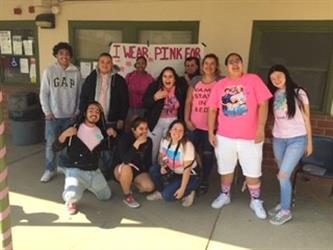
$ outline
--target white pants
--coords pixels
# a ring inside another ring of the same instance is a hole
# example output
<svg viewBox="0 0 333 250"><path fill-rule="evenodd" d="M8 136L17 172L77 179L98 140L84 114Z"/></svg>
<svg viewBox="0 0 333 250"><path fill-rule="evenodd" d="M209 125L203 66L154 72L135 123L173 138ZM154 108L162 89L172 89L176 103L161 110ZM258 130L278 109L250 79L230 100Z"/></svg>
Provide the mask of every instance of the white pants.
<svg viewBox="0 0 333 250"><path fill-rule="evenodd" d="M103 175L99 169L90 171L85 171L75 168L67 168L65 174L66 175L65 180L65 184L63 194L62 196L65 202L78 202L82 198L83 192L87 189L93 193L100 200L108 200L111 196L111 191Z"/></svg>
<svg viewBox="0 0 333 250"><path fill-rule="evenodd" d="M152 140L153 145L152 152L152 163L155 164L157 163L159 149L160 147L160 143L163 137L165 137L168 129L170 125L173 121L177 119L176 117L172 118L160 118L158 121L158 122L153 130L154 131L149 131L149 136Z"/></svg>
<svg viewBox="0 0 333 250"><path fill-rule="evenodd" d="M256 178L261 176L262 152L263 146L263 142L256 144L254 140L234 139L221 136L217 135L217 145L215 148L215 152L217 160L218 166L218 171L220 175L224 175L233 173L235 168L237 164L237 160L239 160L242 170L244 175L248 177Z"/></svg>

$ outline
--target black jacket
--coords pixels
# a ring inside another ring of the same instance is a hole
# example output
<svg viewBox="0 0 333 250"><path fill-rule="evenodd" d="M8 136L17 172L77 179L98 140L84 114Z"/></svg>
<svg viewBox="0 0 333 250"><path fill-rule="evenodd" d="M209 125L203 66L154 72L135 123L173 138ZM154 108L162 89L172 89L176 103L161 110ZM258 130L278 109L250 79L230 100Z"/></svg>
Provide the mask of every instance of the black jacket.
<svg viewBox="0 0 333 250"><path fill-rule="evenodd" d="M104 138L92 151L79 139L76 135L71 138L67 138L64 143L60 143L57 138L53 144L53 150L57 152L66 148L66 156L64 159L64 167L71 168L78 168L82 170L94 170L98 169L98 164L101 150L110 150L110 149L114 143L115 139L112 139L112 137L108 137L105 130L98 126L100 128ZM82 123L82 122L75 125L78 128Z"/></svg>
<svg viewBox="0 0 333 250"><path fill-rule="evenodd" d="M124 78L118 74L114 74L111 78L111 86L110 90L111 92L110 96L109 113L105 115L107 121L112 122L116 122L119 120L125 121L127 114L129 106L129 97L128 90L126 82ZM96 87L97 73L94 69L86 79L82 87L80 98L80 103L79 107L81 112L85 110L87 105L89 101L93 101L95 99Z"/></svg>
<svg viewBox="0 0 333 250"><path fill-rule="evenodd" d="M130 133L123 134L119 141L118 141L114 156L114 160L113 165L115 166L122 163L126 164L131 163L138 167L140 171L147 172L152 165L152 139L148 138L147 142L140 145L137 150L133 145L136 139L133 134L134 133L128 132Z"/></svg>
<svg viewBox="0 0 333 250"><path fill-rule="evenodd" d="M149 85L149 86L145 93L143 98L144 108L146 108L145 117L148 121L148 124L150 131L153 131L160 117L164 104L164 98L157 101L154 100L154 96L156 92L162 88L161 84L157 82L152 83L154 84ZM178 83L180 84L176 84L175 94L178 101L180 105L177 113L178 119L184 120L184 113L185 103L188 85L182 82Z"/></svg>

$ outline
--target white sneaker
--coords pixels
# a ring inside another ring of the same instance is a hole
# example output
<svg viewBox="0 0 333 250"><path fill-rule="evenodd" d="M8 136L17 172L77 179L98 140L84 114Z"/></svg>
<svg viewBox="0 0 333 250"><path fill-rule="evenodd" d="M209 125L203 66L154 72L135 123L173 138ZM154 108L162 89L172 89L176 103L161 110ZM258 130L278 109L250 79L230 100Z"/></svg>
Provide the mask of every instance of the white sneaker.
<svg viewBox="0 0 333 250"><path fill-rule="evenodd" d="M157 191L153 192L153 193L146 196L146 199L150 201L161 200L163 199L162 194L158 191Z"/></svg>
<svg viewBox="0 0 333 250"><path fill-rule="evenodd" d="M58 174L62 174L65 175L65 171L66 171L65 167L59 166L57 166L57 172Z"/></svg>
<svg viewBox="0 0 333 250"><path fill-rule="evenodd" d="M44 183L48 182L55 176L56 172L54 171L46 170L42 176L40 180L40 181Z"/></svg>
<svg viewBox="0 0 333 250"><path fill-rule="evenodd" d="M266 211L265 210L263 206L263 201L258 199L252 199L250 203L250 207L255 213L258 218L262 219L266 219L267 217Z"/></svg>
<svg viewBox="0 0 333 250"><path fill-rule="evenodd" d="M182 206L185 207L190 207L193 203L195 196L195 191L192 191L189 195L185 196L182 201Z"/></svg>
<svg viewBox="0 0 333 250"><path fill-rule="evenodd" d="M230 197L231 196L229 196L224 193L220 193L220 195L215 199L211 205L211 207L215 209L219 209L223 207L225 205L229 204L231 202Z"/></svg>

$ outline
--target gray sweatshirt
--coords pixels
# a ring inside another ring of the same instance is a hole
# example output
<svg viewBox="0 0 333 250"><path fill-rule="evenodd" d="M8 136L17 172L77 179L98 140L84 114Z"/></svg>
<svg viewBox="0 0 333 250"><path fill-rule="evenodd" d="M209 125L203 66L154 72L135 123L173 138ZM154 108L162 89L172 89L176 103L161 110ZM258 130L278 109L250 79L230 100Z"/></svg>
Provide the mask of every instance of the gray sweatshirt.
<svg viewBox="0 0 333 250"><path fill-rule="evenodd" d="M51 65L44 71L43 76L41 83L40 90L40 98L42 109L45 115L52 113L57 118L70 118L73 114L78 114L79 110L79 101L80 93L82 85L82 81L80 72L74 65L70 64L65 70L57 63Z"/></svg>

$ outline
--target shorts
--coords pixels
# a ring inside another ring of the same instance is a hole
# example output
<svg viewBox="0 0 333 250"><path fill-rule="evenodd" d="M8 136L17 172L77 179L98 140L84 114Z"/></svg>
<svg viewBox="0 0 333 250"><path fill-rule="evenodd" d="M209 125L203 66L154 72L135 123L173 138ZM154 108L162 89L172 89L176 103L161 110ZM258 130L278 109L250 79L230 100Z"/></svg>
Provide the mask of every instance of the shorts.
<svg viewBox="0 0 333 250"><path fill-rule="evenodd" d="M134 165L133 164L129 164L131 167L133 175L133 180L139 175L146 172L148 171L143 171ZM119 183L119 182L116 178L114 172L114 170L112 172L112 177L115 181ZM114 169L117 167L120 166L120 168L118 168L118 171L121 171L122 166L121 165L125 164L123 163L116 165Z"/></svg>
<svg viewBox="0 0 333 250"><path fill-rule="evenodd" d="M243 175L248 177L255 178L260 177L262 173L261 170L262 158L263 142L257 144L252 140L238 139L234 139L216 135L217 139L217 145L215 148L215 154L217 159L218 169L218 173L221 175L225 175L233 173L237 164L238 159L242 169Z"/></svg>

